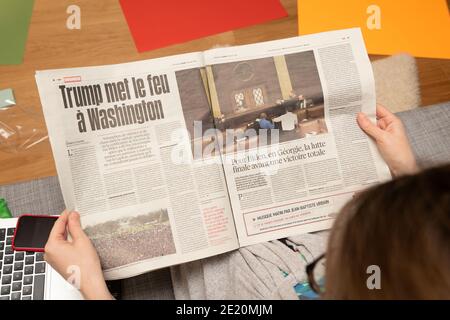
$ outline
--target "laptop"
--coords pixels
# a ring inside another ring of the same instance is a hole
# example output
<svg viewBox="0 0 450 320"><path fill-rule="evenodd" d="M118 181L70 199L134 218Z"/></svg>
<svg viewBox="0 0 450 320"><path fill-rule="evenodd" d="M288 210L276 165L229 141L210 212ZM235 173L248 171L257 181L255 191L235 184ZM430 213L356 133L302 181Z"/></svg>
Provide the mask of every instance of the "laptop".
<svg viewBox="0 0 450 320"><path fill-rule="evenodd" d="M78 300L83 298L79 290L70 284L44 261L43 252L30 252L16 251L12 249L12 240L15 228L17 222L17 218L0 219L0 300L63 300L74 299Z"/></svg>

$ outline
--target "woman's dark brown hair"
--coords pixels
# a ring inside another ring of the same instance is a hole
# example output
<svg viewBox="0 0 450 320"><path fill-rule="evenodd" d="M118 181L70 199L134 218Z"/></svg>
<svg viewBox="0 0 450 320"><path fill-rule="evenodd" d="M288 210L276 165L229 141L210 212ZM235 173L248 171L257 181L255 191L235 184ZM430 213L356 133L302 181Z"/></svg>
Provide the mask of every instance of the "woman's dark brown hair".
<svg viewBox="0 0 450 320"><path fill-rule="evenodd" d="M372 188L360 194L347 204L340 213L331 232L326 258L326 285L324 297L334 299L450 299L450 164L441 167L430 169L413 176L405 176ZM367 272L368 267L374 265L380 268L381 289L368 289L367 280L374 272Z"/></svg>

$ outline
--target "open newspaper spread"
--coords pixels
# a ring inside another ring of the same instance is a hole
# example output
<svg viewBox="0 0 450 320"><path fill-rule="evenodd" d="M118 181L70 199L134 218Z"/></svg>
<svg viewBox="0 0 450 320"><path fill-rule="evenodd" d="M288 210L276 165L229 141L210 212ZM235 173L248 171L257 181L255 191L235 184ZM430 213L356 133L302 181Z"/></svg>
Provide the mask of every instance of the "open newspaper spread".
<svg viewBox="0 0 450 320"><path fill-rule="evenodd" d="M349 29L250 45L224 48L157 59L107 66L38 71L36 77L65 204L81 213L83 227L98 251L107 280L125 278L156 269L219 254L255 243L329 228L337 212L356 192L390 178L390 173L372 141L361 131L356 122L356 114L362 110L375 122L375 91L372 70L359 29Z"/></svg>

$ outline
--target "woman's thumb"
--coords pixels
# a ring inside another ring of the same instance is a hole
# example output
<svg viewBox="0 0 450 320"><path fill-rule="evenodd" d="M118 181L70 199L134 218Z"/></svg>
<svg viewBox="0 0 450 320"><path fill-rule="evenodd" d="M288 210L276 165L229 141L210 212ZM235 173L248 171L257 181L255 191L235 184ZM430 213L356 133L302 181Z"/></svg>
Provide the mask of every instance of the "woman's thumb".
<svg viewBox="0 0 450 320"><path fill-rule="evenodd" d="M72 239L76 240L77 239L85 236L85 234L81 226L80 217L78 212L73 211L69 213L68 222L68 230L72 238Z"/></svg>

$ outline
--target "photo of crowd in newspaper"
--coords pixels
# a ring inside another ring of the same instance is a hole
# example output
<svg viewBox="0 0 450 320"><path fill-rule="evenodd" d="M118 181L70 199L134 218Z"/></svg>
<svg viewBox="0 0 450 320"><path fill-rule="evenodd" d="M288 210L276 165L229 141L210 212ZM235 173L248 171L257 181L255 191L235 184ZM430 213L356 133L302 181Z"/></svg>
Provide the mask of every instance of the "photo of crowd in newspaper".
<svg viewBox="0 0 450 320"><path fill-rule="evenodd" d="M99 254L103 269L111 269L116 267L123 266L145 260L172 254L176 252L167 209L162 209L155 211L131 217L124 217L116 220L112 220L92 226L88 226L84 228L85 233L89 236Z"/></svg>

